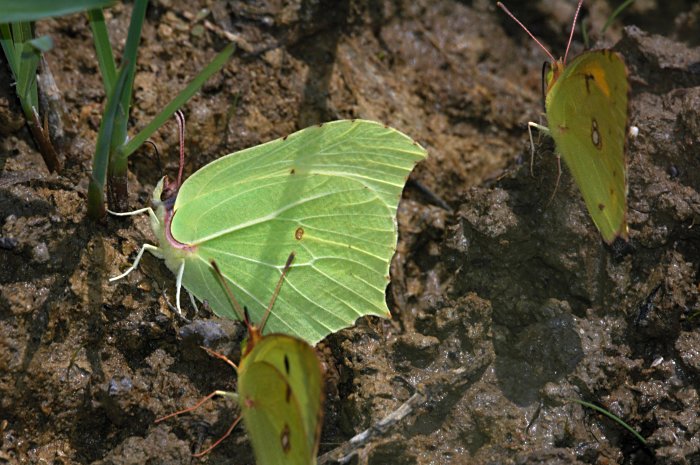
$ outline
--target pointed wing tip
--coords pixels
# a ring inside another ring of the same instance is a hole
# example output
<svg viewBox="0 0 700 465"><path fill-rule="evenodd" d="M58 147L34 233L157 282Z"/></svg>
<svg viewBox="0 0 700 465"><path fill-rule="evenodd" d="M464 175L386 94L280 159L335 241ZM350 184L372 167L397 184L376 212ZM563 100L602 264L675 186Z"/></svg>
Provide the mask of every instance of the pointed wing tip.
<svg viewBox="0 0 700 465"><path fill-rule="evenodd" d="M629 243L629 229L626 220L620 227L620 228L609 235L605 235L602 231L600 231L603 241L609 246L611 246L618 242Z"/></svg>

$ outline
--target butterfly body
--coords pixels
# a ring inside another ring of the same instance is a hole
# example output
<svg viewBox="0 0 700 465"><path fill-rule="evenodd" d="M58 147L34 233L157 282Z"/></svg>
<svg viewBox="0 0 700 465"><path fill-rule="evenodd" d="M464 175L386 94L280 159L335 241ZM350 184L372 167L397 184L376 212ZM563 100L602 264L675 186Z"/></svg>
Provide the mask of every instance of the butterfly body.
<svg viewBox="0 0 700 465"><path fill-rule="evenodd" d="M550 134L554 139L558 153L562 156L581 192L590 215L605 241L610 244L618 237L627 240L628 234L626 219L627 174L625 155L625 144L627 129L628 87L626 67L622 59L617 53L607 50L584 52L566 65L557 61L548 76L545 106Z"/></svg>

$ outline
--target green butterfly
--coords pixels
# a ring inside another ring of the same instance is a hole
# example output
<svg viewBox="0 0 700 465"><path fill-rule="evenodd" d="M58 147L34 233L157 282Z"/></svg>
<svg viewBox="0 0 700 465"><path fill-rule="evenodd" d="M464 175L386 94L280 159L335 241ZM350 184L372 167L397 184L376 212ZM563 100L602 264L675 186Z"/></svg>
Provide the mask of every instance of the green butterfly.
<svg viewBox="0 0 700 465"><path fill-rule="evenodd" d="M282 334L262 334L294 255L293 253L287 260L259 328L250 323L247 310L241 308L215 262L210 263L214 270L212 279L219 279L222 288L229 297L233 308L248 327L248 337L242 349L242 356L238 366L222 355L205 348L210 354L227 362L236 370L238 377L238 392L215 391L194 406L160 418L157 422L194 410L215 395L230 397L238 401L241 413L225 434L210 447L195 456L202 456L209 452L228 436L242 418L258 465L312 465L316 463L322 422L322 406L323 400L322 381L323 377L319 361L313 348L301 339Z"/></svg>
<svg viewBox="0 0 700 465"><path fill-rule="evenodd" d="M200 169L182 184L163 178L153 192L154 211L148 208L126 213L133 214L148 211L159 246L143 245L131 269L111 280L122 278L136 267L144 251L148 250L162 258L176 277L177 305L180 309L180 287L184 287L199 300L206 301L218 316L236 319L225 294L212 278L210 262L216 259L224 276L254 318L259 318L265 310L265 300L274 287L280 268L290 250L297 252L293 273L279 296L281 310L272 315L268 326L271 331L293 335L314 344L329 334L351 325L360 315L390 316L385 300L385 289L389 281L389 265L397 243L396 211L403 187L415 163L426 156L426 151L410 138L393 129L375 122L353 120L328 123L308 128L283 138L225 156Z"/></svg>
<svg viewBox="0 0 700 465"><path fill-rule="evenodd" d="M552 60L551 68L546 77L546 95L545 104L548 128L532 122L528 125L548 133L554 138L558 153L563 157L581 192L590 215L606 243L611 244L617 237L628 240L628 228L626 220L627 173L625 147L627 131L629 86L626 67L620 55L610 50L599 50L582 53L566 65L566 59L573 34L573 26L564 59L556 60L528 30L499 2L499 6L505 11L542 47ZM574 25L583 0L579 0Z"/></svg>

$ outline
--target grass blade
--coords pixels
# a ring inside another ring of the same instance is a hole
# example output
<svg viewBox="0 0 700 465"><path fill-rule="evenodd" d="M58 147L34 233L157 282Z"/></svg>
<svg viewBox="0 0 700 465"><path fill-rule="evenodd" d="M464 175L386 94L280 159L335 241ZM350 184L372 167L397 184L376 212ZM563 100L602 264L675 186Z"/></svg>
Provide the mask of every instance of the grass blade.
<svg viewBox="0 0 700 465"><path fill-rule="evenodd" d="M53 42L49 36L44 36L36 39L29 40L21 44L22 50L20 55L19 68L19 74L17 82L17 91L20 99L24 99L31 108L38 109L38 94L36 78L37 70L42 53L48 51L53 48ZM31 29L29 23L22 23L24 24Z"/></svg>
<svg viewBox="0 0 700 465"><path fill-rule="evenodd" d="M127 73L124 91L121 98L121 104L125 111L123 119L119 119L115 121L116 131L114 136L120 139L113 142L113 147L123 144L126 141L128 117L131 101L138 51L148 0L136 0L133 8L128 32L122 60L123 65Z"/></svg>
<svg viewBox="0 0 700 465"><path fill-rule="evenodd" d="M95 220L103 217L105 213L104 204L104 187L106 183L112 141L114 136L115 122L120 112L125 112L121 105L122 95L125 89L127 70L125 66L119 71L112 94L108 96L108 100L100 126L93 161L92 173L88 190L88 215Z"/></svg>
<svg viewBox="0 0 700 465"><path fill-rule="evenodd" d="M119 151L119 156L126 158L139 148L148 138L172 116L176 110L185 104L187 100L199 90L209 77L221 69L226 63L235 49L235 44L231 43L224 48L170 103L145 127L135 136L126 143Z"/></svg>
<svg viewBox="0 0 700 465"><path fill-rule="evenodd" d="M8 22L33 21L44 18L59 16L75 13L92 9L107 7L117 2L114 0L33 0L29 1L7 0L0 0L0 10L2 13L2 22Z"/></svg>
<svg viewBox="0 0 700 465"><path fill-rule="evenodd" d="M107 185L108 203L111 209L121 211L127 209L127 197L128 193L127 176L128 165L125 159L117 155L122 145L126 143L129 116L138 51L148 0L135 0L128 31L122 61L126 74L124 87L121 96L120 105L123 111L115 115L113 131L111 137L111 147L108 172Z"/></svg>
<svg viewBox="0 0 700 465"><path fill-rule="evenodd" d="M617 7L606 21L601 31L601 34L604 34L607 29L614 21L634 0L627 0Z"/></svg>
<svg viewBox="0 0 700 465"><path fill-rule="evenodd" d="M106 95L110 95L112 91L116 78L116 66L103 13L101 9L88 10L88 17L93 35L95 49Z"/></svg>
<svg viewBox="0 0 700 465"><path fill-rule="evenodd" d="M646 445L646 440L635 429L630 426L620 418L612 413L592 403L577 399L569 399L569 400L580 404L586 407L590 408L599 412L608 417L626 429L636 437L642 444Z"/></svg>
<svg viewBox="0 0 700 465"><path fill-rule="evenodd" d="M0 42L15 80L18 73L19 59L19 52L13 40L12 32L10 24L6 23L0 23Z"/></svg>
<svg viewBox="0 0 700 465"><path fill-rule="evenodd" d="M32 26L30 22L25 21L8 24L0 24L0 35L2 42L2 46L8 60L15 82L15 91L18 97L29 128L49 171L54 172L60 172L61 164L55 149L52 144L48 132L44 132L38 113L37 69L43 53L48 51L54 46L50 37L46 36L34 39Z"/></svg>
<svg viewBox="0 0 700 465"><path fill-rule="evenodd" d="M30 42L32 39L32 24L28 22L12 23L13 39L19 52L18 69L18 73L16 76L16 91L22 103L23 107L32 108L38 108L38 97L36 81L36 73L40 57L39 51L34 48Z"/></svg>

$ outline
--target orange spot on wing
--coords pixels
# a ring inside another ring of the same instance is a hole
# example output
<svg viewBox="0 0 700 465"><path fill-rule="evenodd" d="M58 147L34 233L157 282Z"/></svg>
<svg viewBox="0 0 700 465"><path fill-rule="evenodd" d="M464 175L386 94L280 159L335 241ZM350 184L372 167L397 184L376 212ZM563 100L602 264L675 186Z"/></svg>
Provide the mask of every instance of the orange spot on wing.
<svg viewBox="0 0 700 465"><path fill-rule="evenodd" d="M594 63L592 63L587 66L581 69L579 73L592 75L594 78L595 85L609 98L611 94L610 88L606 79L605 71L602 67Z"/></svg>

